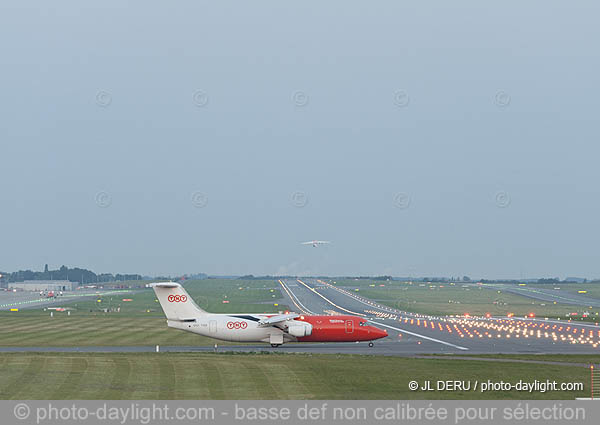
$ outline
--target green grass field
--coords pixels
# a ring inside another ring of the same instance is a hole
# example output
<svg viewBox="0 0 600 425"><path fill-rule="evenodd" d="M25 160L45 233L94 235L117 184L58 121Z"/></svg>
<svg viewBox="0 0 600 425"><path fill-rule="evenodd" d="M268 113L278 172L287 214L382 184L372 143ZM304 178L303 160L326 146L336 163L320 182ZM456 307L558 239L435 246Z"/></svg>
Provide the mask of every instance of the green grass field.
<svg viewBox="0 0 600 425"><path fill-rule="evenodd" d="M565 318L566 313L581 310L589 311L591 315L587 321L598 321L597 309L590 309L586 306L579 307L565 304L555 304L534 299L503 291L494 290L469 285L465 286L461 283L452 284L448 283L423 283L417 282L409 283L397 281L389 282L383 282L363 280L345 280L336 282L336 286L343 286L350 291L358 289L357 294L401 310L425 314L440 315L461 315L466 314L482 316L489 313L495 316L506 316L509 312L520 318L533 312L537 317Z"/></svg>
<svg viewBox="0 0 600 425"><path fill-rule="evenodd" d="M151 289L144 289L118 296L96 297L91 299L72 301L61 306L73 308L69 317L66 312L54 312L54 318L42 308L12 312L0 312L0 346L79 346L134 345L212 345L216 341L190 333L168 328L162 310ZM249 313L275 312L287 309L287 305L278 305L282 296L277 283L268 281L216 280L188 281L185 286L189 293L200 306L208 311L216 313L228 313L232 312ZM125 303L123 299L133 299ZM223 300L230 301L224 305ZM104 308L111 312L105 313Z"/></svg>
<svg viewBox="0 0 600 425"><path fill-rule="evenodd" d="M137 353L133 354L49 353L2 353L0 357L0 399L571 399L588 395L589 370L583 367L568 365L549 365L445 359L441 358L419 359L396 357L337 355L262 354ZM459 391L455 392L413 392L408 390L408 381L440 380L483 381L495 381L516 382L520 380L528 382L550 379L559 382L584 382L584 391L539 393Z"/></svg>

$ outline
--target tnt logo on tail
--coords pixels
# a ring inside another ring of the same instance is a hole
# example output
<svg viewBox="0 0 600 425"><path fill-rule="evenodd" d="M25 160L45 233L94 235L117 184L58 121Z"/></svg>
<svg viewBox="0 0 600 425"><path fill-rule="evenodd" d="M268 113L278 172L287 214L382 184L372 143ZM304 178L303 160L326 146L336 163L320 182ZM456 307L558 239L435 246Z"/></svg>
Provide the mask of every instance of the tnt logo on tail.
<svg viewBox="0 0 600 425"><path fill-rule="evenodd" d="M207 313L196 305L194 301L179 283L171 282L160 282L147 285L154 289L157 298L168 320L184 320L191 319L206 315Z"/></svg>
<svg viewBox="0 0 600 425"><path fill-rule="evenodd" d="M169 295L167 298L168 302L172 303L173 302L186 302L187 300L187 296L185 295Z"/></svg>

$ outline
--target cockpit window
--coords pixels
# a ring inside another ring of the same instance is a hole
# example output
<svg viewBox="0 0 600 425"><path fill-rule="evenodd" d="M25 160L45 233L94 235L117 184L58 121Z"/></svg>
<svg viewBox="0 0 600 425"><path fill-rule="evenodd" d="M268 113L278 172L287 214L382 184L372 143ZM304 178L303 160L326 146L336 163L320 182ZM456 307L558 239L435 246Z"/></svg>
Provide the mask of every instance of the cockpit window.
<svg viewBox="0 0 600 425"><path fill-rule="evenodd" d="M359 326L367 326L367 322L359 322Z"/></svg>

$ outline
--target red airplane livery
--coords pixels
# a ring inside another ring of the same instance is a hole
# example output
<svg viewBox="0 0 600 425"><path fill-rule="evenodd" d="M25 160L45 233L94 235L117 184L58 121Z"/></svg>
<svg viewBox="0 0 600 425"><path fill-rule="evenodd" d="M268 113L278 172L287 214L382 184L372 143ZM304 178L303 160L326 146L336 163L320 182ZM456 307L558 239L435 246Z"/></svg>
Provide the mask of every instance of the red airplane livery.
<svg viewBox="0 0 600 425"><path fill-rule="evenodd" d="M346 342L369 341L369 346L373 346L372 341L388 336L386 331L368 324L366 319L350 315L301 315L296 313L274 314L211 314L201 309L179 283L172 282L150 283L166 316L168 326L174 328L221 340L239 342L265 342L276 348L286 342Z"/></svg>

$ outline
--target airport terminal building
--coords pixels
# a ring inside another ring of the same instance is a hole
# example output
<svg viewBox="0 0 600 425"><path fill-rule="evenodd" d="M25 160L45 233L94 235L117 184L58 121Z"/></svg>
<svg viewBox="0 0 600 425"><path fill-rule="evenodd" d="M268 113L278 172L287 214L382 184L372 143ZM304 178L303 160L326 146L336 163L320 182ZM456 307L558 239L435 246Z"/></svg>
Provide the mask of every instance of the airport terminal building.
<svg viewBox="0 0 600 425"><path fill-rule="evenodd" d="M77 282L72 282L65 280L28 280L30 281L16 282L12 282L8 284L8 289L18 289L28 291L70 291L75 290L77 286Z"/></svg>

